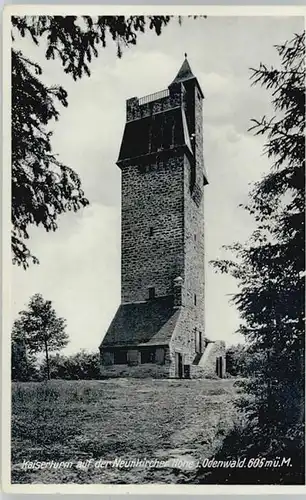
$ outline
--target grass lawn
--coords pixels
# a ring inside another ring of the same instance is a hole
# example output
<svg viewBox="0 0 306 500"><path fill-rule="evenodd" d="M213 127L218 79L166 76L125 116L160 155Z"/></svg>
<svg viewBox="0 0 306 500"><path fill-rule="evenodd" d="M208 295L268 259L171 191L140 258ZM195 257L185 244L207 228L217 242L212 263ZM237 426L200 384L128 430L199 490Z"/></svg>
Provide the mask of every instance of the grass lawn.
<svg viewBox="0 0 306 500"><path fill-rule="evenodd" d="M189 473L170 467L154 469L138 468L121 469L109 467L103 469L93 466L100 459L151 459L158 458L164 460L180 458L192 461L212 456L233 424L235 413L233 406L236 392L233 379L215 380L164 380L142 379L114 379L95 381L69 381L55 380L48 383L14 383L12 390L12 483L19 483L159 483L179 483L181 475ZM24 461L38 461L73 462L69 468L49 468L42 470L25 470L22 465ZM79 469L77 462L94 459L89 467Z"/></svg>

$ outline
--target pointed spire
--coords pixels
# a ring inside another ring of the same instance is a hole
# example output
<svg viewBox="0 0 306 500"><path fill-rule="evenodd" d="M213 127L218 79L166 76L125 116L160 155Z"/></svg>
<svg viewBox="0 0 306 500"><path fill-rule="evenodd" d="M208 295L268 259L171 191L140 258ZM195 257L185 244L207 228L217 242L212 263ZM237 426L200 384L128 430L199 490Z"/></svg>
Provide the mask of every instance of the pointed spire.
<svg viewBox="0 0 306 500"><path fill-rule="evenodd" d="M201 96L204 97L202 90L197 79L192 72L192 71L187 58L187 53L185 53L185 58L181 67L175 78L169 86L169 88L173 85L180 83L182 83L188 80L194 80L194 81L199 89Z"/></svg>
<svg viewBox="0 0 306 500"><path fill-rule="evenodd" d="M190 67L189 63L187 59L187 53L185 53L185 58L183 63L177 75L173 81L172 84L178 83L188 79L195 78Z"/></svg>

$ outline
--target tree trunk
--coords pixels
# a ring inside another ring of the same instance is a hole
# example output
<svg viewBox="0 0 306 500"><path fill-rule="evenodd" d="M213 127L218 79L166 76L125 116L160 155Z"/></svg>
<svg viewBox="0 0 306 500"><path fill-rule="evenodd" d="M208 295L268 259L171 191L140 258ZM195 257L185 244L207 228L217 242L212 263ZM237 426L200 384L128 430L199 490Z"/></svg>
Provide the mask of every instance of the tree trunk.
<svg viewBox="0 0 306 500"><path fill-rule="evenodd" d="M50 380L50 370L49 361L48 346L46 338L44 341L45 345L46 362L47 372L47 380Z"/></svg>
<svg viewBox="0 0 306 500"><path fill-rule="evenodd" d="M28 360L26 344L24 337L23 339L23 343L24 355L25 365L26 377L26 381L29 381L30 377L29 376L29 371Z"/></svg>

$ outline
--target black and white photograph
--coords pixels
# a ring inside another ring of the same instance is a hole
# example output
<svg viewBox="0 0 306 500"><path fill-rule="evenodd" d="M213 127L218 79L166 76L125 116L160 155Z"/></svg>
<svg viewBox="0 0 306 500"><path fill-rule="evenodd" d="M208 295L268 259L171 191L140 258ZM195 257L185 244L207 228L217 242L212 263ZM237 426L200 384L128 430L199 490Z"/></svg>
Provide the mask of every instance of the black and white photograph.
<svg viewBox="0 0 306 500"><path fill-rule="evenodd" d="M57 486L60 492L68 485L161 485L199 488L203 485L305 487L305 20L302 9L286 13L279 7L254 11L250 8L214 13L213 8L166 8L114 7L43 9L22 7L8 10L5 17L4 97L7 114L3 168L8 179L2 189L9 219L3 232L9 247L3 261L5 299L3 341L7 426L5 434L10 486Z"/></svg>

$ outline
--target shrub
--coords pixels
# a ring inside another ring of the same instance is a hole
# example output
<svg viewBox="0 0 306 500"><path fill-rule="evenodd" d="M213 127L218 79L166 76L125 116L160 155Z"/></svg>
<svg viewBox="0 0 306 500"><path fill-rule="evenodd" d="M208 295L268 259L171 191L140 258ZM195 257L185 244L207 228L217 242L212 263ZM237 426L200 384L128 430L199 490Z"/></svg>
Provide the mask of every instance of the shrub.
<svg viewBox="0 0 306 500"><path fill-rule="evenodd" d="M82 380L100 379L100 358L98 353L92 353L81 350L79 353L68 356L64 356L59 354L50 357L50 375L52 379ZM40 372L41 378L45 378L46 370L46 365L44 361L40 368Z"/></svg>

